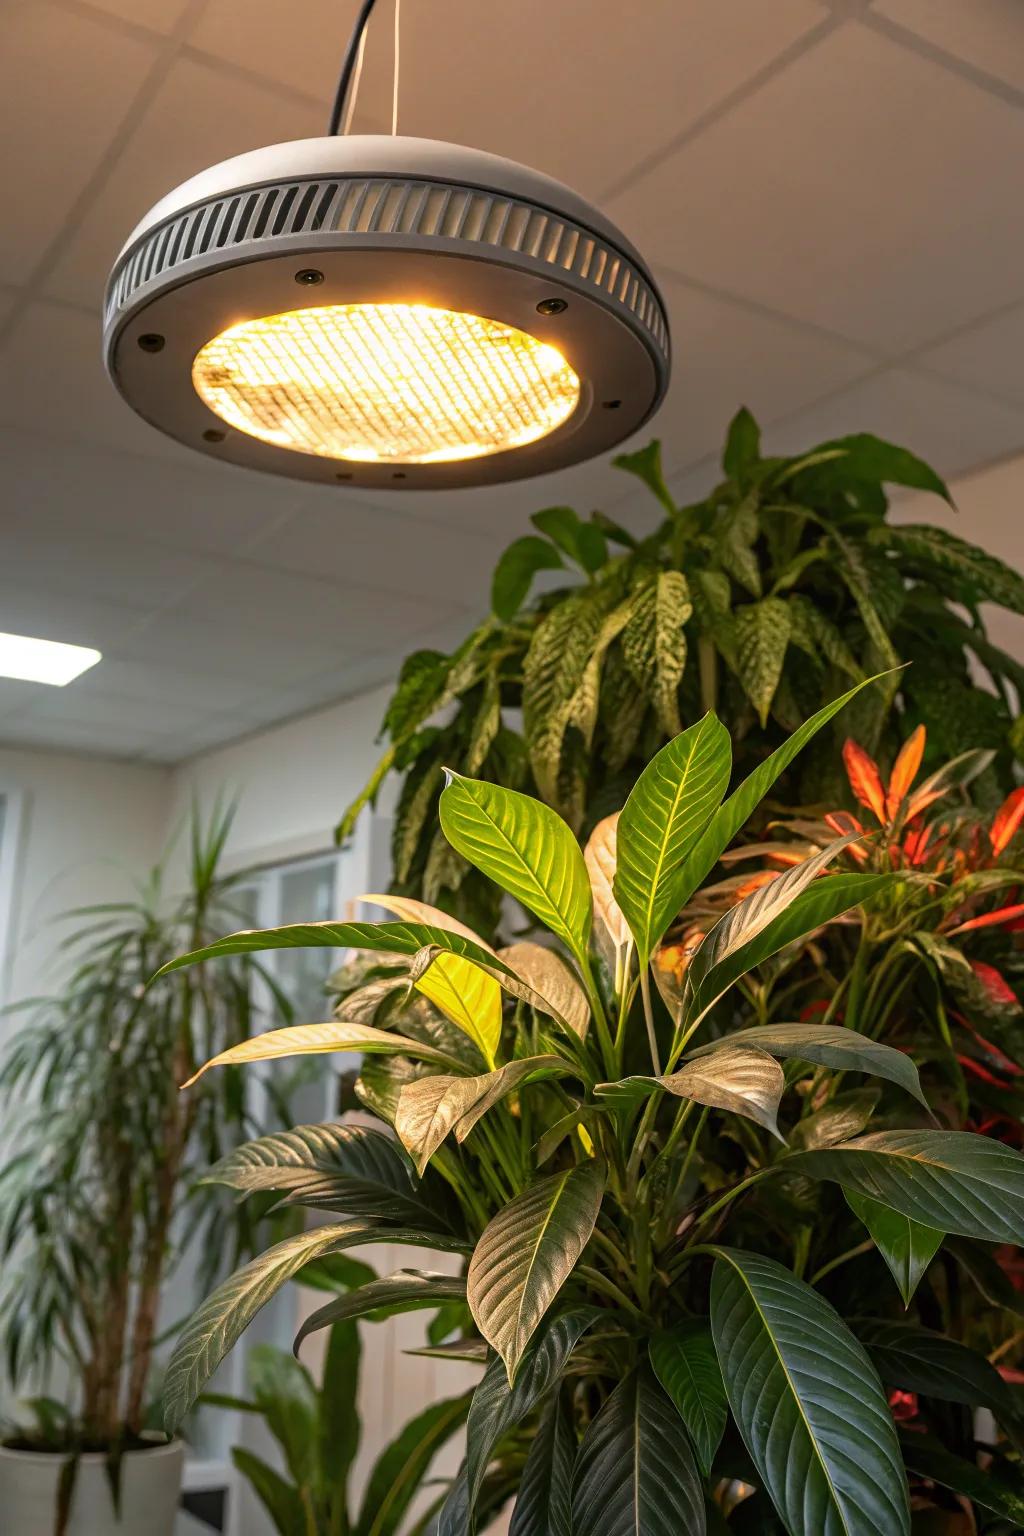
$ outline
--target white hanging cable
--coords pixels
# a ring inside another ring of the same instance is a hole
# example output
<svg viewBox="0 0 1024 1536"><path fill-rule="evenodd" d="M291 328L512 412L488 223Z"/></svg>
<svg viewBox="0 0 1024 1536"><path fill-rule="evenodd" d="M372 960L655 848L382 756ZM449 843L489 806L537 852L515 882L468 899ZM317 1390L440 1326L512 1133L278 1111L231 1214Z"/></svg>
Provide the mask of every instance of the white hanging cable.
<svg viewBox="0 0 1024 1536"><path fill-rule="evenodd" d="M366 43L367 31L365 27L360 38L351 92L350 92L342 131L345 136L349 134L356 107L362 73Z"/></svg>
<svg viewBox="0 0 1024 1536"><path fill-rule="evenodd" d="M393 83L392 124L392 136L397 136L398 130L399 100L400 66L401 0L395 0L394 17L394 60Z"/></svg>

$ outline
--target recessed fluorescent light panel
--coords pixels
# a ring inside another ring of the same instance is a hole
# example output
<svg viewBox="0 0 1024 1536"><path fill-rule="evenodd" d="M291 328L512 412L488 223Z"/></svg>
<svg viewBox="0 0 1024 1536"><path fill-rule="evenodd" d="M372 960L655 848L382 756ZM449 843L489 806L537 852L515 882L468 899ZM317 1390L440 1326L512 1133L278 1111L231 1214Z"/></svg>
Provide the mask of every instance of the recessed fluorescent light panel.
<svg viewBox="0 0 1024 1536"><path fill-rule="evenodd" d="M0 677L59 686L68 684L102 659L100 651L86 647L5 633L0 633Z"/></svg>

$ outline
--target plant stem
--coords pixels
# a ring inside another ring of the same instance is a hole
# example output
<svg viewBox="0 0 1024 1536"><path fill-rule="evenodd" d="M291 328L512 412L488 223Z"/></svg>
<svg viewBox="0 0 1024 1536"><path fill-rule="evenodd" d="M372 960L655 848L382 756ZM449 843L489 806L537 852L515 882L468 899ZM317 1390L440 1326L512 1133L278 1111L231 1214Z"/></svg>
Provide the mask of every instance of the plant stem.
<svg viewBox="0 0 1024 1536"><path fill-rule="evenodd" d="M743 1180L706 1210L697 1221L694 1232L707 1223L722 1210L728 1206L739 1196L759 1182L779 1170L772 1167L759 1170Z"/></svg>
<svg viewBox="0 0 1024 1536"><path fill-rule="evenodd" d="M653 1008L650 987L650 966L644 966L641 972L640 981L647 1035L653 1070L655 1076L661 1076L661 1068L654 1021Z"/></svg>
<svg viewBox="0 0 1024 1536"><path fill-rule="evenodd" d="M875 1246L873 1240L868 1239L833 1259L818 1269L811 1277L809 1283L813 1286L830 1273L847 1262L872 1250Z"/></svg>

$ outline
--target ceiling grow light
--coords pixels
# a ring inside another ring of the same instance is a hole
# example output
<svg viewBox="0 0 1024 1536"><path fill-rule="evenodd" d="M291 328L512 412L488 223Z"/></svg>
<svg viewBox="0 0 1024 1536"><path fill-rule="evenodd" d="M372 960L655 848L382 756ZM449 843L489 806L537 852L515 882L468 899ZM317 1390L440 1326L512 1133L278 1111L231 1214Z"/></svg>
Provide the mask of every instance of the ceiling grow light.
<svg viewBox="0 0 1024 1536"><path fill-rule="evenodd" d="M664 397L669 371L668 327L661 298L639 254L604 216L558 182L510 161L464 147L407 137L338 135L372 0L365 0L343 67L329 136L271 146L216 165L169 193L137 226L116 261L108 286L104 319L104 355L111 379L132 408L162 431L220 459L301 479L382 488L444 488L498 482L555 470L608 450L641 426Z"/></svg>

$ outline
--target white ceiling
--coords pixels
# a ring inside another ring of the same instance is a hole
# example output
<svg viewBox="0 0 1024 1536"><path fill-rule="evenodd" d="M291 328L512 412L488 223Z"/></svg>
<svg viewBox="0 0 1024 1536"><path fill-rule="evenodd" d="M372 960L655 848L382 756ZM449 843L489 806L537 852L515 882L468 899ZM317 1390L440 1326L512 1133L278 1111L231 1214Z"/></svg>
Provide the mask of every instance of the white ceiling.
<svg viewBox="0 0 1024 1536"><path fill-rule="evenodd" d="M484 606L492 561L537 507L564 501L643 519L632 485L602 463L504 489L402 496L304 488L219 467L158 436L120 404L101 373L98 310L109 262L135 221L163 192L209 163L264 143L322 132L354 0L6 0L0 61L0 183L7 212L0 230L0 629L98 646L104 661L63 691L0 680L0 740L170 762L389 678L409 648L453 645ZM726 420L743 401L768 425L770 443L794 447L843 430L872 429L906 442L949 476L1024 450L1024 259L1024 4L1019 0L774 0L523 0L500 8L474 0L402 0L401 131L476 144L554 173L603 206L652 260L672 315L676 373L656 429L681 496L708 484ZM377 130L390 116L393 0L378 0L355 128ZM1017 562L1019 529L996 519L983 536Z"/></svg>

